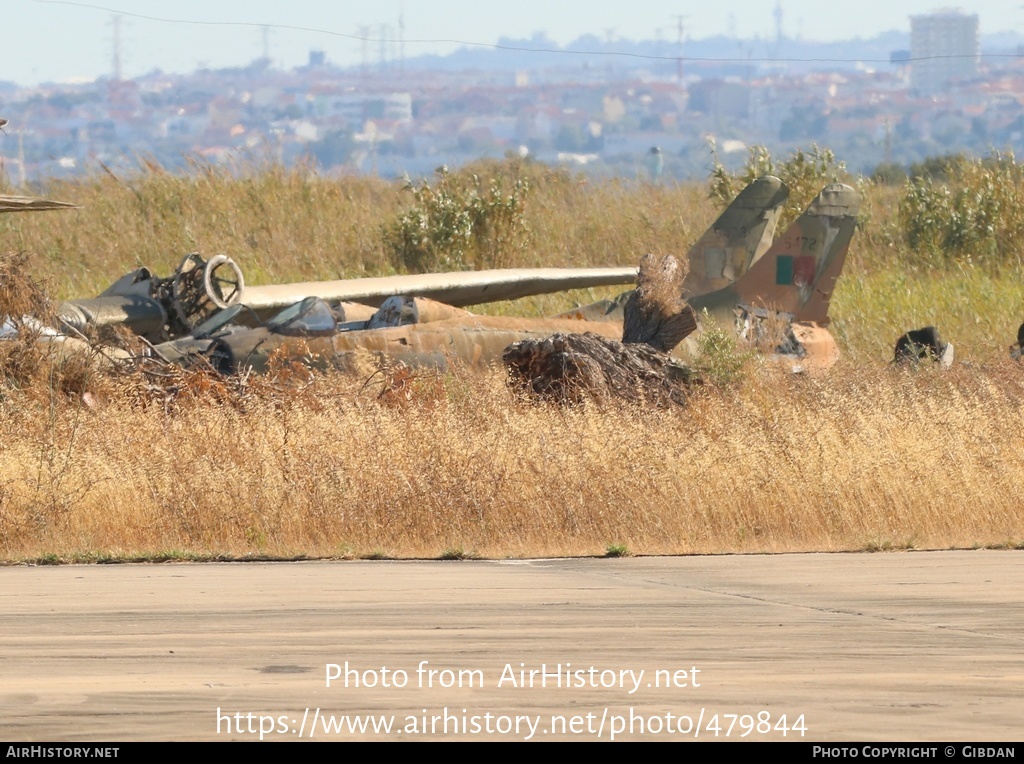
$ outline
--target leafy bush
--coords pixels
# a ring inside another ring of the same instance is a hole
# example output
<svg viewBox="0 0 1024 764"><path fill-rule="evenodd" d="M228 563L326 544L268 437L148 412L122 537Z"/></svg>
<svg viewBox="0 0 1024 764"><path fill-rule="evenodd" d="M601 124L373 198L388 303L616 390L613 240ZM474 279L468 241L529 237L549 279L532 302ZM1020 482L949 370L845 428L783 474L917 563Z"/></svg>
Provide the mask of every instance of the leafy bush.
<svg viewBox="0 0 1024 764"><path fill-rule="evenodd" d="M959 153L930 157L910 165L909 176L913 178L924 178L941 181L948 181L956 175L956 168L968 160L965 154Z"/></svg>
<svg viewBox="0 0 1024 764"><path fill-rule="evenodd" d="M1017 264L1021 261L1024 232L1024 200L1019 190L1024 182L1024 169L1011 154L996 154L986 159L976 160L962 157L949 159L948 182L941 182L925 176L914 176L906 185L898 208L898 222L913 256L930 265L983 263L997 266Z"/></svg>
<svg viewBox="0 0 1024 764"><path fill-rule="evenodd" d="M624 543L610 543L606 546L605 557L610 558L620 558L633 556L627 545Z"/></svg>
<svg viewBox="0 0 1024 764"><path fill-rule="evenodd" d="M709 180L709 198L725 206L747 185L755 179L764 175L773 175L781 179L790 189L788 205L780 220L779 227L781 231L805 209L823 187L829 183L850 180L844 162L838 160L832 151L813 144L809 150L797 149L786 160L776 161L765 146L757 145L750 147L747 161L744 167L736 173L732 173L720 162L715 144L711 140L710 147L713 164Z"/></svg>
<svg viewBox="0 0 1024 764"><path fill-rule="evenodd" d="M903 166L898 163L892 162L883 162L875 167L870 176L873 183L889 186L896 186L901 185L906 182L908 176L906 171Z"/></svg>
<svg viewBox="0 0 1024 764"><path fill-rule="evenodd" d="M433 187L425 180L417 184L408 182L405 188L413 195L414 204L400 213L395 221L384 229L384 237L395 267L413 272L499 267L507 266L526 245L528 230L523 216L529 185L522 177L507 180L497 175L486 180L473 173L467 177L451 175L445 167L440 167ZM506 182L512 187L506 191Z"/></svg>
<svg viewBox="0 0 1024 764"><path fill-rule="evenodd" d="M705 327L697 337L698 358L695 366L709 385L722 389L735 387L743 380L746 367L753 357L752 352L741 349L734 333L725 329L715 326L704 317Z"/></svg>

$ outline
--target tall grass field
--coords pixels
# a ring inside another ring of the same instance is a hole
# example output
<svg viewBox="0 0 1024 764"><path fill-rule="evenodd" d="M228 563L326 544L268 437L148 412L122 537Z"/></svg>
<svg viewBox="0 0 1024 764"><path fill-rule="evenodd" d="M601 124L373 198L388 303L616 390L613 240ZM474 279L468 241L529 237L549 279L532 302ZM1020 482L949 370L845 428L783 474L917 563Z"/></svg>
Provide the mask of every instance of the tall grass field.
<svg viewBox="0 0 1024 764"><path fill-rule="evenodd" d="M680 186L593 179L521 160L486 162L416 182L321 177L307 167L193 165L188 173L171 173L145 160L131 173L100 168L90 176L29 189L0 186L2 193L41 194L80 205L77 210L0 216L0 315L42 310L36 294L58 299L96 295L124 272L142 265L167 276L187 252L231 255L253 285L456 268L635 265L644 253L683 255L749 177L773 171L792 187L785 220L793 220L824 183L842 179L862 194L861 222L830 308L842 359L826 377L790 376L736 344L715 350L730 357L682 409L593 402L570 408L528 400L507 385L504 371L397 374L370 364L360 374L327 376L289 367L266 379L229 380L181 372L160 384L136 374L109 375L83 368L57 368L23 341L0 340L0 560L9 562L330 557L504 558L560 555L753 553L1024 546L1024 370L1007 352L1024 317L1024 210L1015 197L1024 173L1013 157L949 161L936 173L889 187L849 176L831 153L815 148L778 160L753 150L745 172L730 176L716 164L707 182ZM896 368L889 364L897 336L931 324L957 348L954 368ZM582 291L486 307L488 312L546 315L610 294L608 290Z"/></svg>

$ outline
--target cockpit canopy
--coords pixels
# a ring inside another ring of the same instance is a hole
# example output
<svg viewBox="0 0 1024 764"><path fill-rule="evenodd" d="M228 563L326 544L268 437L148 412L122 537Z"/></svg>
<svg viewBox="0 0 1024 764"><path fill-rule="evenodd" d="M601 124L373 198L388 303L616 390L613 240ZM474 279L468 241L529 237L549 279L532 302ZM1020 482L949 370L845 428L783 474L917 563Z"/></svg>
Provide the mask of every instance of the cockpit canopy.
<svg viewBox="0 0 1024 764"><path fill-rule="evenodd" d="M283 310L267 322L266 328L273 333L288 336L331 336L337 332L337 323L331 307L322 299L317 297L307 297L301 301Z"/></svg>

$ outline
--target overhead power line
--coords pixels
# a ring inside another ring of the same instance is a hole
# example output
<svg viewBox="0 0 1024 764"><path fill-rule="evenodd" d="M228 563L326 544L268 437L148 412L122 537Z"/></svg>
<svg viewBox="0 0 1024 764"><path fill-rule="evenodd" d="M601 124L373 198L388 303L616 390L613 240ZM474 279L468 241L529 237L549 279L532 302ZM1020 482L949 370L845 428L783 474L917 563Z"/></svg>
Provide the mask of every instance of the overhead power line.
<svg viewBox="0 0 1024 764"><path fill-rule="evenodd" d="M890 58L787 57L729 57L671 56L611 50L586 50L523 46L462 40L449 38L431 38L427 39L378 37L344 33L333 30L293 25L258 22L230 21L208 21L152 16L74 0L34 0L39 3L77 7L162 23L200 26L251 27L303 32L326 35L364 43L389 44L447 44L514 52L576 56L602 56L666 62L719 63L850 63L893 63ZM900 58L900 64L920 61L974 58L1009 59L1024 58L1023 53L980 53L976 55L962 54L920 56Z"/></svg>

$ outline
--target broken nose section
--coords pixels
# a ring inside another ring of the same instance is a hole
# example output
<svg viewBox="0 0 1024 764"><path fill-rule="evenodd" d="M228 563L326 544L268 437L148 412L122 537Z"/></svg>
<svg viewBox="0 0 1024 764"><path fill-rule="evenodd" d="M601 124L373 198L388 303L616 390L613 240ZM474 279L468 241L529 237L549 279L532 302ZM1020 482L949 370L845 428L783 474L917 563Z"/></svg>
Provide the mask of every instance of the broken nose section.
<svg viewBox="0 0 1024 764"><path fill-rule="evenodd" d="M65 327L83 334L91 328L123 325L152 342L157 343L188 334L197 326L218 311L240 302L244 295L244 280L239 266L225 255L218 255L207 261L195 252L186 256L170 278L155 277L147 268L140 268L125 275L97 297L67 301L58 306L58 318Z"/></svg>

